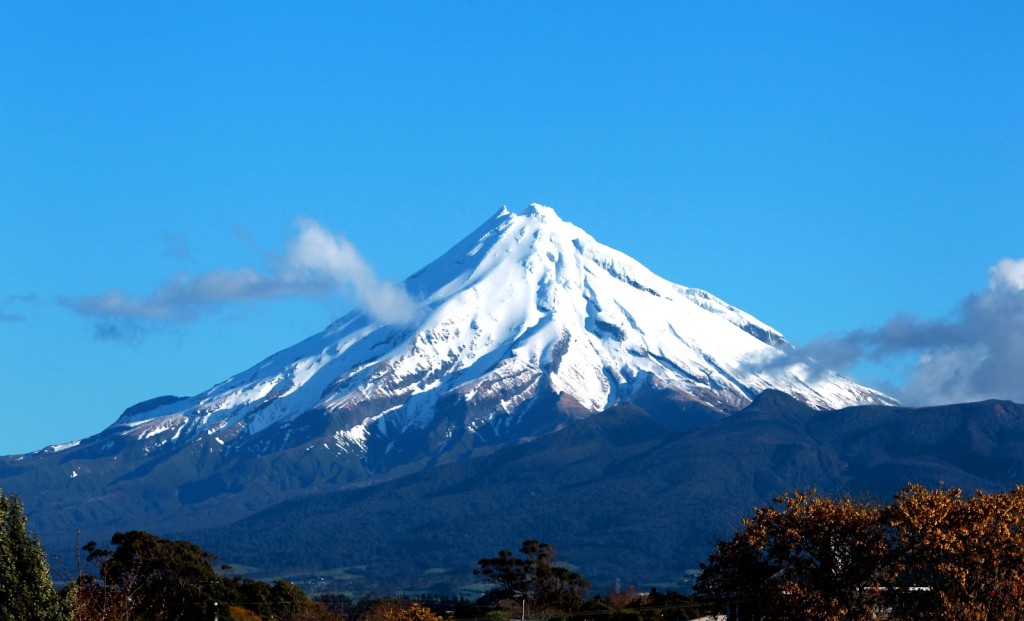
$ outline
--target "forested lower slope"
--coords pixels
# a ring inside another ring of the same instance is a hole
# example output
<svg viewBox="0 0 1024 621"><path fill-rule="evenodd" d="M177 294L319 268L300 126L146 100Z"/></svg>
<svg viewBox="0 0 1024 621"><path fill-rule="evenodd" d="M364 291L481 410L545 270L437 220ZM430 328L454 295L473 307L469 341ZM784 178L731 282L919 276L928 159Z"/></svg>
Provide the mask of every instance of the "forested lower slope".
<svg viewBox="0 0 1024 621"><path fill-rule="evenodd" d="M644 410L631 406L608 411L563 431L490 454L430 468L381 484L285 503L221 529L183 533L229 562L258 567L275 574L323 574L335 570L353 589L432 587L443 590L472 579L471 572L482 550L508 548L531 536L552 542L597 585L621 580L647 584L676 581L706 558L717 536L728 536L755 505L794 488L867 494L884 500L910 482L1002 491L1024 479L1024 407L1004 400L925 408L868 406L817 412L779 392L767 391L744 411L690 431L670 431Z"/></svg>

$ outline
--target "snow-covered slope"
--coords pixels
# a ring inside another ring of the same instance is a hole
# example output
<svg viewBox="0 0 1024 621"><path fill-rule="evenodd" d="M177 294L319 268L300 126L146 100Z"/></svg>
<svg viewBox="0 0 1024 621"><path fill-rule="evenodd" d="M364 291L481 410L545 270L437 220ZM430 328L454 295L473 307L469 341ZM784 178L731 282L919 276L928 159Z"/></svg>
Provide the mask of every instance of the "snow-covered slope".
<svg viewBox="0 0 1024 621"><path fill-rule="evenodd" d="M852 404L893 403L887 396L832 374L811 378L799 367L778 369L766 364L788 346L782 335L753 317L706 292L665 281L628 256L602 245L547 207L533 205L518 215L503 209L441 257L406 280L403 285L419 303L418 314L410 325L385 325L354 311L321 332L193 398L159 401L127 411L111 429L153 451L196 440L266 452L306 442L309 448L364 456L375 449L386 454L398 437L411 430L429 434L427 450L441 453L450 442L485 442L524 434L523 417L538 400L547 398L567 417L581 417L633 399L642 391L658 391L726 413L739 409L767 387L784 391L817 408L836 408ZM314 413L324 421L315 434L293 432L298 419ZM532 420L530 429L545 428Z"/></svg>

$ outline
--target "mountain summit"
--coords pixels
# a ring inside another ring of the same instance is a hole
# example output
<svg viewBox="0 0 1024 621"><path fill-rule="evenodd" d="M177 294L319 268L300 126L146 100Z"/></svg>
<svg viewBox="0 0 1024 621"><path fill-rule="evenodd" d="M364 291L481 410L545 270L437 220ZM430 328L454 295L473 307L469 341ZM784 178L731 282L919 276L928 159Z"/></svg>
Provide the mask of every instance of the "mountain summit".
<svg viewBox="0 0 1024 621"><path fill-rule="evenodd" d="M122 433L154 451L200 438L230 447L248 446L260 454L306 443L309 449L354 454L375 466L392 465L415 455L395 460L384 456L410 443L401 438L408 433L423 434L430 453L444 452L449 443L489 443L552 430L566 421L529 415L532 406L547 401L568 418L580 418L656 392L724 414L740 409L764 389L779 389L818 409L893 402L881 394L833 374L812 379L798 367L768 371L765 364L789 346L777 331L704 291L680 286L662 279L631 258L601 244L545 206L534 204L518 215L502 209L452 249L402 283L419 305L412 324L386 325L356 311L349 314L318 334L193 398L132 409L117 421ZM312 435L293 428L312 411L332 421Z"/></svg>
<svg viewBox="0 0 1024 621"><path fill-rule="evenodd" d="M449 462L534 440L619 405L637 404L671 429L686 429L742 409L764 390L775 388L816 409L893 402L887 396L833 374L810 376L800 366L767 365L789 346L779 332L706 292L670 283L624 254L604 246L545 206L533 205L517 215L503 209L433 262L402 283L417 306L406 324L386 323L355 310L311 337L194 397L159 397L127 409L113 425L95 436L22 456L0 458L0 473L5 487L45 510L36 517L37 528L66 535L82 524L111 530L128 527L169 528L186 516L208 526L242 517L281 501L315 491L345 488L374 476L395 477L433 463Z"/></svg>

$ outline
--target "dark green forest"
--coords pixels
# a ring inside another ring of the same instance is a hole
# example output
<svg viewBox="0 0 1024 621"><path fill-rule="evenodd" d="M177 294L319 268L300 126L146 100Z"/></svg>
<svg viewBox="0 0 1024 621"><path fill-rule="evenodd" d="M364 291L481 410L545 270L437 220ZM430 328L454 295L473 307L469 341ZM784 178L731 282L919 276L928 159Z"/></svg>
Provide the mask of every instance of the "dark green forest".
<svg viewBox="0 0 1024 621"><path fill-rule="evenodd" d="M899 619L971 621L1024 620L1024 485L1003 493L964 494L959 488L931 488L911 484L896 494L890 503L794 491L754 510L733 537L720 540L703 566L692 596L658 589L616 588L595 594L588 579L572 565L560 559L553 545L537 540L524 541L517 553L506 549L479 559L472 573L485 589L479 598L412 598L398 594L367 596L355 601L342 592L312 596L286 580L266 582L231 574L230 567L216 565L216 557L190 541L165 539L143 531L118 532L104 546L91 541L82 546L77 574L58 590L39 541L30 531L20 499L0 492L0 621L174 620L209 619L307 621L407 621L544 619L638 621L684 620L726 611L744 618L878 621Z"/></svg>

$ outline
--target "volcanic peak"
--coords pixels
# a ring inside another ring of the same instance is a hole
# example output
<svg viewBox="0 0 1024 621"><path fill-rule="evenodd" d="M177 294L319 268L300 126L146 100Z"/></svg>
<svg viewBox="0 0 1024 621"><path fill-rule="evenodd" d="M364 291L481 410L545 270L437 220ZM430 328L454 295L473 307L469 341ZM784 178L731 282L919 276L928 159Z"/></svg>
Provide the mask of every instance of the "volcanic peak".
<svg viewBox="0 0 1024 621"><path fill-rule="evenodd" d="M194 397L176 401L155 401L152 408L132 408L115 423L119 433L137 439L151 452L191 441L215 442L229 452L243 445L258 446L261 453L302 445L343 453L387 455L412 436L437 455L457 444L499 443L558 429L568 421L656 393L723 413L737 411L764 389L777 388L816 408L835 408L853 404L892 402L886 396L830 373L813 379L797 367L760 371L787 346L779 332L707 292L670 283L626 255L600 244L580 228L561 219L552 208L534 204L518 215L503 209L437 259L402 283L419 302L417 318L412 325L389 325L354 310L323 331ZM542 403L556 404L557 415L532 415Z"/></svg>

